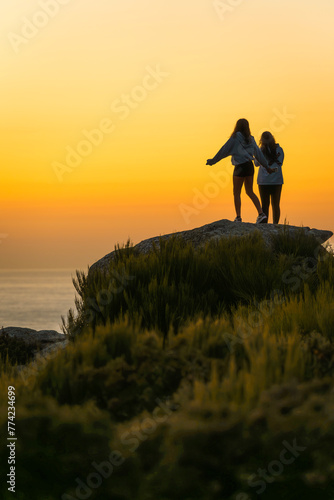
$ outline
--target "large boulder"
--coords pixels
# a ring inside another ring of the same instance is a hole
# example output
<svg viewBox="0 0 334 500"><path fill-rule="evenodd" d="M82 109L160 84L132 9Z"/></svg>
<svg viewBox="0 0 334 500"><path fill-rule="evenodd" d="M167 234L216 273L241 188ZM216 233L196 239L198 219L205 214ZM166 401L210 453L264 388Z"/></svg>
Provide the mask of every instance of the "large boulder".
<svg viewBox="0 0 334 500"><path fill-rule="evenodd" d="M45 330L37 331L32 329L19 327L5 327L0 330L0 337L1 345L3 350L8 349L9 356L15 357L17 354L19 359L24 358L24 353L25 351L28 355L29 360L47 356L66 346L68 344L68 340L65 335L52 330ZM22 354L19 353L23 350Z"/></svg>
<svg viewBox="0 0 334 500"><path fill-rule="evenodd" d="M259 230L263 236L265 244L270 246L272 236L283 230L288 231L292 234L302 230L307 234L315 236L321 244L324 243L333 236L333 232L326 230L312 229L308 227L304 227L284 225L243 223L238 223L223 219L203 226L195 229L178 232L160 236L156 236L142 241L136 245L134 247L138 253L145 254L151 251L154 244L158 246L160 239L165 240L173 236L177 236L183 238L186 242L190 242L196 247L204 244L211 239L219 239L223 237L236 236L245 236ZM115 258L115 250L102 258L92 265L89 270L89 277L97 270L102 271L108 270L110 262Z"/></svg>
<svg viewBox="0 0 334 500"><path fill-rule="evenodd" d="M22 340L29 344L37 342L39 344L44 347L47 347L51 344L53 344L66 341L65 335L57 332L53 330L45 330L37 331L32 329L19 327L5 327L0 330L0 334L7 334L11 338L15 338L19 340Z"/></svg>

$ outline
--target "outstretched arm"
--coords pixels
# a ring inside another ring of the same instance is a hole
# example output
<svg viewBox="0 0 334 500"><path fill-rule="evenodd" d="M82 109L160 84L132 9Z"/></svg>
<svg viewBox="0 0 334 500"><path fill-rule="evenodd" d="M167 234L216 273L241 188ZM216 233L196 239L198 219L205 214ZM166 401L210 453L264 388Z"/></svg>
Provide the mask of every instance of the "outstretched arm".
<svg viewBox="0 0 334 500"><path fill-rule="evenodd" d="M218 152L215 156L214 158L207 160L207 165L213 165L218 162L222 159L232 154L233 149L235 141L234 137L231 137L223 146Z"/></svg>

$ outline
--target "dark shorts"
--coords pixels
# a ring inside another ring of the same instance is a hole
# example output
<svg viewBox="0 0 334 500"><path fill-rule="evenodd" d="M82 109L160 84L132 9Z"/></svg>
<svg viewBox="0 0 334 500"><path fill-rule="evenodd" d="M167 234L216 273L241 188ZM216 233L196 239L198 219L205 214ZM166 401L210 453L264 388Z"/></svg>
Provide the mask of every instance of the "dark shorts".
<svg viewBox="0 0 334 500"><path fill-rule="evenodd" d="M235 166L233 175L239 177L253 176L254 174L254 166L252 161L248 161L246 162Z"/></svg>
<svg viewBox="0 0 334 500"><path fill-rule="evenodd" d="M263 195L278 196L280 196L282 189L282 184L269 184L265 185L259 185L259 188L260 194L263 193Z"/></svg>

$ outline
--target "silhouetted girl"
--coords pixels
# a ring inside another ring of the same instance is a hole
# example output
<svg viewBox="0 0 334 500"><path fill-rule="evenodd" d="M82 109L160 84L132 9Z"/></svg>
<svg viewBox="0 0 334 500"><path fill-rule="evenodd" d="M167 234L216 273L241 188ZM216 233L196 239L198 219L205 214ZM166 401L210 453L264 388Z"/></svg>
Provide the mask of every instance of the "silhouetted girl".
<svg viewBox="0 0 334 500"><path fill-rule="evenodd" d="M273 223L278 225L280 217L280 201L283 182L282 167L284 159L284 152L280 145L276 143L274 136L269 132L264 132L261 137L260 142L260 148L267 160L269 165L274 172L270 176L262 166L260 166L257 180L259 187L263 211L267 217L267 223L269 215L269 207L271 202L273 214Z"/></svg>
<svg viewBox="0 0 334 500"><path fill-rule="evenodd" d="M258 215L256 223L260 223L267 222L267 217L262 209L260 202L253 190L254 169L253 160L255 156L258 161L269 174L273 171L268 167L268 162L252 136L250 131L249 122L245 119L240 119L237 122L234 130L230 138L226 143L219 151L214 158L207 160L207 165L213 165L222 159L232 155L232 164L235 166L233 176L233 190L236 215L235 222L241 222L241 192L243 184L245 184L246 193L253 202L258 211Z"/></svg>

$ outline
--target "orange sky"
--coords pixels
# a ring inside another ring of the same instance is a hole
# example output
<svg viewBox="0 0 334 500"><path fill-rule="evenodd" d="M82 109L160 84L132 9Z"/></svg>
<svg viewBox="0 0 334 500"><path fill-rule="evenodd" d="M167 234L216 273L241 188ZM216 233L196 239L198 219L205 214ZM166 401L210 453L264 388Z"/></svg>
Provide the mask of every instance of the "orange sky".
<svg viewBox="0 0 334 500"><path fill-rule="evenodd" d="M333 230L333 196L334 170L331 159L334 69L333 60L334 35L332 25L334 6L332 1L288 0L181 0L102 0L98 2L71 0L20 0L0 6L2 42L0 49L2 65L1 91L2 101L2 194L0 204L0 268L66 267L83 269L113 249L114 244L131 238L135 242L154 235L189 229L223 218L234 219L230 159L223 160L213 167L206 167L206 159L211 158L228 138L238 118L247 117L256 140L264 129L271 130L285 151L282 221ZM257 214L250 201L243 195L243 220L254 222ZM212 178L211 173L219 174L220 184Z"/></svg>

